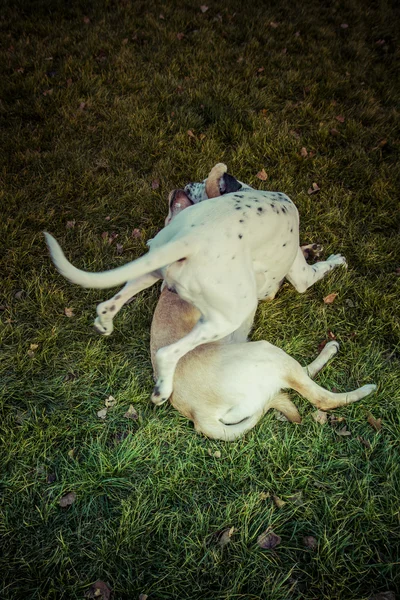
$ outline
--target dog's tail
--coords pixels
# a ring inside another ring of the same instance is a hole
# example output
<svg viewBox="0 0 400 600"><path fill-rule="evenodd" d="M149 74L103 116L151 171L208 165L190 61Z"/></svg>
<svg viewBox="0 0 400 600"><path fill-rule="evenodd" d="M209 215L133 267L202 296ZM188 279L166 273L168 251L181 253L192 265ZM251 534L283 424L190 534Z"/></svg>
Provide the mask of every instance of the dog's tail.
<svg viewBox="0 0 400 600"><path fill-rule="evenodd" d="M151 251L136 260L114 269L102 272L87 272L74 267L65 256L60 246L53 236L46 232L44 233L50 253L53 262L58 271L67 279L71 282L86 288L109 288L123 284L129 280L137 278L161 268L178 260L187 257L187 248L184 241L180 239L173 241Z"/></svg>

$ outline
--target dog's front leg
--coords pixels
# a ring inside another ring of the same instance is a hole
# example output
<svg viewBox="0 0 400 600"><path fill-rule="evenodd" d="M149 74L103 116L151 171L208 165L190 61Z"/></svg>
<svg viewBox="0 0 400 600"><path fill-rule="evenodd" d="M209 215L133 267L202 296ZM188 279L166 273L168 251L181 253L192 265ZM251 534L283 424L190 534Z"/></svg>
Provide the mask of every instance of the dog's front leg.
<svg viewBox="0 0 400 600"><path fill-rule="evenodd" d="M233 323L220 314L217 313L208 315L207 320L203 315L200 319L190 333L171 345L159 349L156 354L156 370L158 378L151 398L155 405L160 405L168 400L173 390L173 382L175 370L179 359L198 346L210 342L214 342L228 335L240 327L240 323Z"/></svg>
<svg viewBox="0 0 400 600"><path fill-rule="evenodd" d="M113 330L113 319L122 307L125 304L135 295L141 291L149 287L158 281L161 278L153 273L151 273L127 282L125 286L114 296L110 299L99 304L96 310L98 315L94 323L94 327L97 332L103 335L110 335Z"/></svg>
<svg viewBox="0 0 400 600"><path fill-rule="evenodd" d="M340 265L347 266L346 259L340 254L329 256L327 260L315 263L314 265L310 265L307 263L301 248L299 248L295 259L286 277L290 283L294 286L297 291L301 293L305 292L309 287L324 277L325 274L335 267Z"/></svg>

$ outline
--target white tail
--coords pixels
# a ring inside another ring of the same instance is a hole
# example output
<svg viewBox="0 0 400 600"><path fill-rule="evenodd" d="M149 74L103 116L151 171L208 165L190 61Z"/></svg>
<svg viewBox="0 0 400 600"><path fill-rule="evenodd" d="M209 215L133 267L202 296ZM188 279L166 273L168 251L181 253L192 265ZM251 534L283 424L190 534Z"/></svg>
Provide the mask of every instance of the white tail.
<svg viewBox="0 0 400 600"><path fill-rule="evenodd" d="M44 233L51 257L56 268L65 278L74 283L86 288L109 288L120 285L128 281L145 275L187 256L187 248L181 239L169 242L161 247L153 249L145 255L136 260L111 270L102 272L87 272L74 267L65 256L60 246L54 237L45 231Z"/></svg>

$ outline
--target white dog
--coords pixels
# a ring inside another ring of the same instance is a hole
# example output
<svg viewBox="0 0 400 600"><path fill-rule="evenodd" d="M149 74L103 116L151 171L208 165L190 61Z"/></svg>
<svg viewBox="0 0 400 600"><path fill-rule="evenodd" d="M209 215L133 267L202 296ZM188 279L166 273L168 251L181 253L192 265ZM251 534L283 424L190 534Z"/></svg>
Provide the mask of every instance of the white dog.
<svg viewBox="0 0 400 600"><path fill-rule="evenodd" d="M258 299L274 298L283 277L287 278L299 292L303 292L336 266L346 264L345 258L338 254L312 266L308 265L299 246L299 218L297 208L284 193L257 191L237 182L237 191L228 191L216 201L193 203L185 190L176 190L170 194L170 222L149 242L150 250L145 256L118 268L98 273L90 273L77 269L66 258L56 240L49 233L45 235L54 264L61 274L73 283L92 288L108 288L128 282L114 298L98 306L97 328L105 334L111 333L110 323L118 308L138 292L149 287L161 279L184 300L197 308L200 316L195 326L182 338L158 350L156 358L158 378L152 397L153 403L160 404L166 401L172 393L175 368L180 358L198 346L221 339L242 328L247 331L253 319ZM226 181L230 181L224 164L218 164L212 170L204 187L208 198L220 195Z"/></svg>

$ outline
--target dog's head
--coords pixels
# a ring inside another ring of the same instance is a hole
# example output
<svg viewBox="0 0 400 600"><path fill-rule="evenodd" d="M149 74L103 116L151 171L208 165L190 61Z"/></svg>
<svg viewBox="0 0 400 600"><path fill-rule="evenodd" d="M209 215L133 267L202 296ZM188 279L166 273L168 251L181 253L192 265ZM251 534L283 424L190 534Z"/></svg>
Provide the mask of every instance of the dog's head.
<svg viewBox="0 0 400 600"><path fill-rule="evenodd" d="M184 189L173 190L169 196L169 213L164 224L166 225L180 212L187 207L200 202L244 189L252 189L227 173L227 166L222 163L218 163L213 168L206 179L202 182L195 182L187 184Z"/></svg>
<svg viewBox="0 0 400 600"><path fill-rule="evenodd" d="M199 202L243 189L248 189L250 188L227 173L227 166L222 163L218 163L213 168L205 181L189 183L185 186L184 191L193 203L197 203Z"/></svg>

